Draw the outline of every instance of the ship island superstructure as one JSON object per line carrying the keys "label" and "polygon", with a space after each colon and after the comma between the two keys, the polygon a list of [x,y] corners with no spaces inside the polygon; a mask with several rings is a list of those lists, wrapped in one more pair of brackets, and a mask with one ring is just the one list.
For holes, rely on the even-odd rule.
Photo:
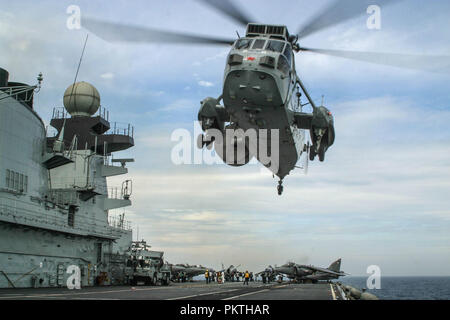
{"label": "ship island superstructure", "polygon": [[120,127],[109,122],[109,114],[100,104],[100,95],[95,87],[85,82],[79,82],[69,86],[64,94],[64,108],[54,108],[50,125],[57,131],[56,135],[47,137],[47,128],[33,106],[33,93],[41,88],[42,74],[38,78],[38,85],[33,86],[9,81],[9,73],[0,67],[0,288],[15,287],[65,287],[69,275],[68,266],[79,266],[82,287],[100,284],[124,284],[129,280],[125,270],[132,248],[132,232],[130,223],[124,220],[124,215],[109,216],[111,210],[131,206],[132,180],[124,179],[122,185],[112,189],[107,183],[108,177],[128,174],[127,163],[134,159],[113,159],[113,153],[134,147],[134,128],[130,125]]}

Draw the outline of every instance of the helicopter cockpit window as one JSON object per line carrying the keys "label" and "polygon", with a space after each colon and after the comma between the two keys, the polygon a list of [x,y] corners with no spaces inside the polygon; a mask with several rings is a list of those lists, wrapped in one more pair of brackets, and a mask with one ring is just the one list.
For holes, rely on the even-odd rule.
{"label": "helicopter cockpit window", "polygon": [[284,46],[284,42],[275,40],[270,40],[267,45],[266,50],[268,50],[281,53],[283,50]]}
{"label": "helicopter cockpit window", "polygon": [[236,42],[235,47],[235,49],[240,50],[249,49],[253,40],[254,39],[240,39]]}
{"label": "helicopter cockpit window", "polygon": [[287,60],[283,55],[280,55],[279,58],[277,68],[283,72],[283,73],[288,74],[290,69],[290,64]]}
{"label": "helicopter cockpit window", "polygon": [[254,42],[252,49],[262,49],[264,47],[266,40],[258,39]]}
{"label": "helicopter cockpit window", "polygon": [[284,55],[288,61],[289,63],[290,64],[291,64],[292,54],[292,49],[290,45],[291,44],[287,44],[285,49],[284,51]]}

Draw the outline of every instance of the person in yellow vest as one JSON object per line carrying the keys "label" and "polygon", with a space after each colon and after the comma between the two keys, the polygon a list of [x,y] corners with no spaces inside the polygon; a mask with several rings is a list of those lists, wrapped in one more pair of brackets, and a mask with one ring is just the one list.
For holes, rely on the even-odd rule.
{"label": "person in yellow vest", "polygon": [[206,282],[208,285],[209,281],[209,270],[206,270],[205,275]]}
{"label": "person in yellow vest", "polygon": [[244,276],[244,286],[245,284],[247,285],[249,284],[249,280],[250,276],[248,271],[246,269]]}

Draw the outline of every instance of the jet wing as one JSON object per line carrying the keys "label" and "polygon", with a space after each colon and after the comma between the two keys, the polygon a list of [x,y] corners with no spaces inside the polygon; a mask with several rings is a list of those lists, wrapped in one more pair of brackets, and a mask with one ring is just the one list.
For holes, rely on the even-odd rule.
{"label": "jet wing", "polygon": [[[260,275],[266,272],[266,270],[262,270],[264,271],[261,271],[257,273],[255,273],[256,276]],[[272,270],[272,273],[275,274],[282,274],[282,273],[275,270]]]}
{"label": "jet wing", "polygon": [[303,267],[311,269],[311,270],[320,272],[334,275],[338,276],[342,276],[344,274],[340,272],[335,272],[325,268],[323,268],[312,266],[301,266]]}

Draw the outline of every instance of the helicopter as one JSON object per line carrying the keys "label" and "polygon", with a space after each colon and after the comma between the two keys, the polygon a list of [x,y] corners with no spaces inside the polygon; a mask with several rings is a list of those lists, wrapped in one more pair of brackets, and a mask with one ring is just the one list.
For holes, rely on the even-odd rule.
{"label": "helicopter", "polygon": [[[298,168],[297,163],[302,157],[306,161],[303,167],[307,171],[308,161],[312,161],[317,157],[322,163],[325,159],[325,154],[335,141],[334,118],[330,110],[322,104],[316,105],[296,71],[294,53],[305,52],[324,54],[385,65],[439,72],[443,71],[440,67],[440,62],[445,61],[448,70],[448,57],[362,52],[308,48],[300,45],[299,41],[313,34],[365,13],[372,1],[366,0],[342,0],[334,1],[304,24],[295,34],[291,34],[286,26],[250,22],[252,19],[229,0],[198,0],[221,12],[247,28],[245,36],[232,39],[228,39],[157,30],[149,28],[125,25],[88,18],[82,18],[82,26],[106,41],[181,43],[189,44],[232,45],[226,60],[222,92],[217,98],[209,97],[202,100],[198,115],[203,133],[198,136],[197,143],[198,148],[213,148],[226,164],[233,166],[241,166],[249,163],[254,157],[280,179],[277,186],[278,195],[283,194],[283,180],[293,169]],[[401,0],[379,0],[378,5],[386,5],[401,2]],[[303,108],[309,104],[313,112],[304,112]],[[306,96],[307,102],[303,103],[301,96]],[[309,140],[305,132],[309,130]]]}

